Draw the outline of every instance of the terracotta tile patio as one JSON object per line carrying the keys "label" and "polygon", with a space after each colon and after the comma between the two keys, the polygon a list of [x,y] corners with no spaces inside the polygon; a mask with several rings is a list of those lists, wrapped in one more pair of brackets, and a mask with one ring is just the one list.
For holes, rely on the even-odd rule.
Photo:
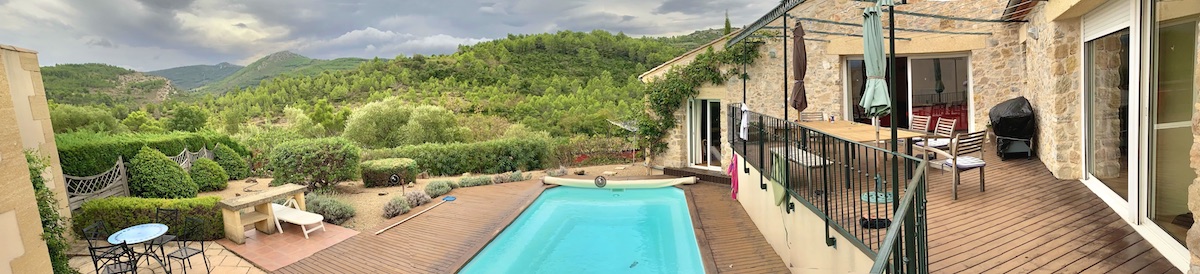
{"label": "terracotta tile patio", "polygon": [[318,251],[323,250],[352,237],[358,234],[358,231],[326,223],[324,231],[318,230],[310,233],[307,240],[298,225],[282,223],[284,233],[280,233],[267,235],[252,229],[247,232],[247,239],[245,244],[239,245],[225,239],[216,242],[255,265],[267,271],[273,271],[296,262],[312,255]]}
{"label": "terracotta tile patio", "polygon": [[[225,273],[248,274],[267,273],[255,266],[228,250],[223,246],[214,242],[207,242],[205,245],[205,254],[209,259],[209,266],[212,267],[211,273]],[[86,256],[73,256],[69,261],[70,266],[75,269],[84,274],[96,274],[95,269],[90,257]],[[139,269],[138,273],[166,273],[166,271],[158,262],[142,260],[139,264]],[[192,259],[192,267],[186,270],[190,273],[210,273],[205,271],[205,266],[203,260],[197,256]],[[183,273],[181,266],[178,261],[173,261],[172,266],[175,273]],[[168,253],[177,249],[173,243],[166,248]],[[199,244],[193,243],[192,248],[199,248]],[[87,253],[85,248],[83,252]]]}

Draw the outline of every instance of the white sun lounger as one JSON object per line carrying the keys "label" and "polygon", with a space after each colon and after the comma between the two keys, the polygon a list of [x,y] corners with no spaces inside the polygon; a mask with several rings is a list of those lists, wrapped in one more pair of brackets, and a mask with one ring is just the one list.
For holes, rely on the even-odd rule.
{"label": "white sun lounger", "polygon": [[[282,205],[274,203],[271,204],[275,219],[276,226],[281,234],[284,231],[280,225],[280,221],[291,223],[301,226],[307,240],[309,233],[318,229],[325,231],[323,219],[321,215],[305,211],[298,209],[295,199],[289,199]],[[315,226],[311,228],[307,228],[307,226]]]}

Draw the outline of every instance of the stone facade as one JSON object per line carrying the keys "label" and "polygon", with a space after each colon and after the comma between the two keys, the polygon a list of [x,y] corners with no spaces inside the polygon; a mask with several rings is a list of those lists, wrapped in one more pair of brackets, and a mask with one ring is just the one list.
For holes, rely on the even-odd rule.
{"label": "stone facade", "polygon": [[1082,125],[1081,78],[1080,23],[1078,18],[1053,21],[1046,14],[1046,5],[1039,4],[1026,17],[1029,21],[1024,28],[1035,33],[1024,40],[1026,66],[1025,69],[1026,89],[1020,94],[1030,100],[1035,112],[1038,128],[1036,139],[1036,151],[1040,159],[1055,176],[1062,179],[1078,179],[1082,177],[1082,148],[1081,139]]}
{"label": "stone facade", "polygon": [[[0,185],[5,191],[0,192],[0,243],[4,244],[0,251],[0,274],[9,273],[51,273],[51,266],[46,245],[41,239],[42,229],[38,209],[29,175],[27,163],[24,156],[20,118],[29,113],[21,113],[23,109],[28,109],[30,105],[20,106],[15,105],[13,100],[9,100],[14,92],[13,88],[30,84],[31,78],[12,79],[8,76],[15,74],[12,70],[39,71],[36,52],[4,46],[0,48]],[[49,112],[45,109],[43,97],[41,110]],[[40,87],[41,81],[36,83]]]}

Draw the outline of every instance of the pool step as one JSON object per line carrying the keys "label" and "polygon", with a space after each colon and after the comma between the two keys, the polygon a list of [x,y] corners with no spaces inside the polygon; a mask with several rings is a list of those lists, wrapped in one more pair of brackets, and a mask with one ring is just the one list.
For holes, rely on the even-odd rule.
{"label": "pool step", "polygon": [[723,184],[730,184],[730,177],[722,172],[718,171],[698,169],[689,167],[666,167],[663,171],[663,175],[683,177],[693,176],[697,177],[700,181],[704,181]]}

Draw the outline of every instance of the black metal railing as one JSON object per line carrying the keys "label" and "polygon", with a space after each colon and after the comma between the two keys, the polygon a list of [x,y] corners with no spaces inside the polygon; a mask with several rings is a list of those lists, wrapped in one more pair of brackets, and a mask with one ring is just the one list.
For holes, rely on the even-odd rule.
{"label": "black metal railing", "polygon": [[[838,233],[870,257],[876,257],[880,254],[896,254],[885,265],[908,266],[927,262],[925,232],[925,161],[911,156],[911,146],[907,147],[908,154],[895,152],[881,147],[887,144],[876,142],[863,143],[844,139],[789,121],[751,111],[744,113],[747,124],[745,138],[740,137],[743,113],[738,105],[732,105],[728,111],[730,123],[730,143],[735,152],[745,159],[747,173],[752,165],[762,173],[759,180],[760,188],[766,190],[769,184],[778,183],[794,199],[824,220],[826,227],[826,244],[830,246],[838,245],[833,233]],[[789,199],[783,204],[789,214],[795,209],[795,205]],[[910,271],[904,270],[899,273],[921,273],[922,266]],[[888,234],[892,229],[909,228],[896,231],[896,235]],[[879,136],[887,136],[887,132],[881,132]]]}

